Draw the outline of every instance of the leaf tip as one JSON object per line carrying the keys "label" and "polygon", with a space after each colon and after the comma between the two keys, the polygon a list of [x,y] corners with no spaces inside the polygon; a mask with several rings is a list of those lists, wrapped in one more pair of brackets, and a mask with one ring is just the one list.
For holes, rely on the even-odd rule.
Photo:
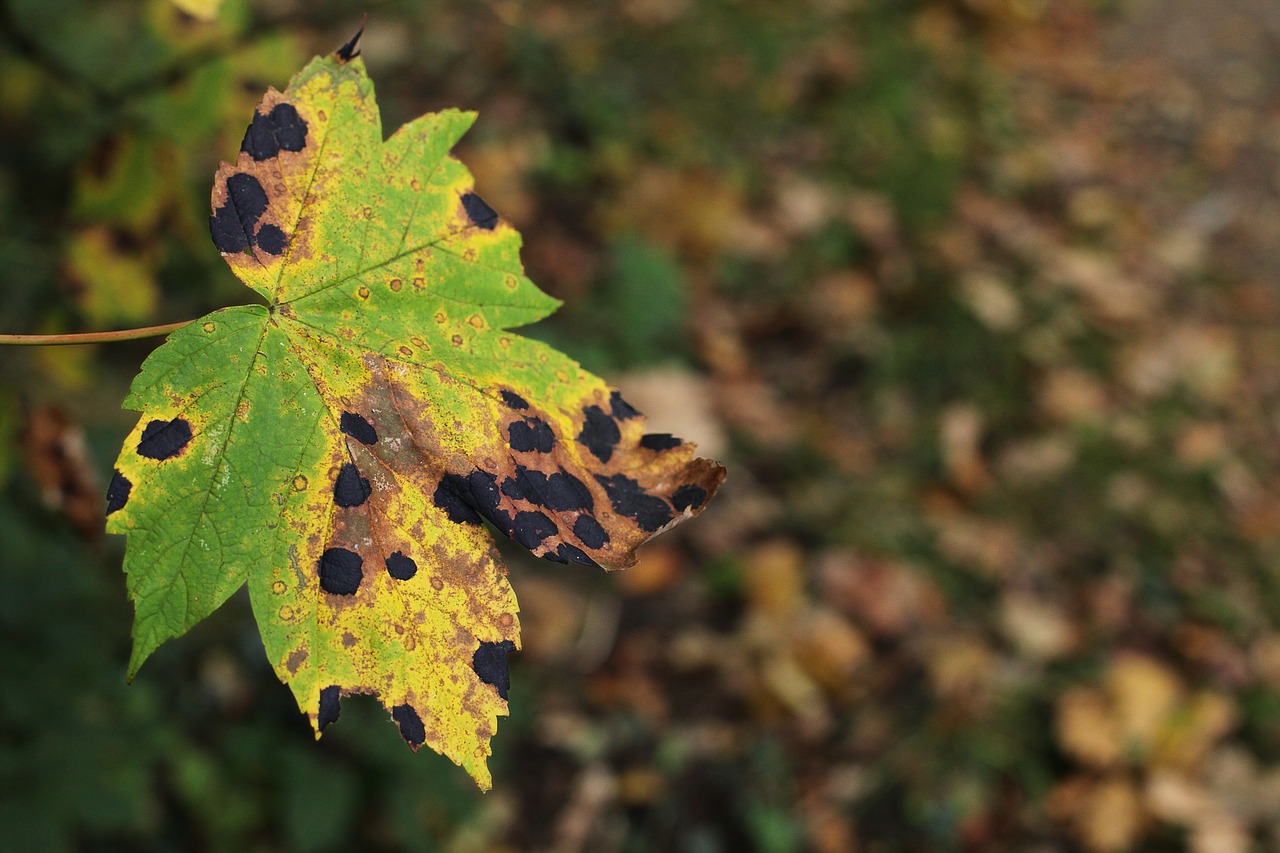
{"label": "leaf tip", "polygon": [[465,768],[474,781],[481,792],[486,793],[492,789],[492,777],[485,760],[480,760],[478,763]]}
{"label": "leaf tip", "polygon": [[346,42],[337,49],[334,54],[341,62],[346,63],[360,55],[359,42],[364,33],[368,16],[366,12],[360,26],[356,33]]}
{"label": "leaf tip", "polygon": [[132,653],[126,670],[125,679],[127,684],[132,684],[140,668],[150,654],[150,651],[141,651],[139,643],[135,642]]}

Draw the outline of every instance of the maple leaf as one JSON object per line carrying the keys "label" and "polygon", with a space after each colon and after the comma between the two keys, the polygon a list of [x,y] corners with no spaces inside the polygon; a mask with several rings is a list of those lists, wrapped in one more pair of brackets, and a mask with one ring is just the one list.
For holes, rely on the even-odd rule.
{"label": "maple leaf", "polygon": [[161,643],[186,631],[246,583],[268,656],[319,734],[338,717],[342,695],[375,694],[414,750],[425,744],[463,766],[483,789],[491,784],[486,762],[497,716],[507,713],[507,654],[520,646],[516,599],[483,520],[542,558],[618,569],[633,564],[640,543],[703,509],[725,472],[672,435],[644,433],[644,418],[600,380],[557,351],[507,330],[545,317],[559,305],[522,275],[519,235],[473,192],[472,177],[449,152],[475,115],[452,110],[421,116],[384,141],[371,82],[350,43],[331,56],[312,60],[282,93],[270,89],[253,117],[236,161],[216,171],[210,225],[214,243],[236,274],[268,303],[221,309],[175,332],[145,362],[124,405],[144,414],[122,448],[108,493],[108,531],[128,534],[125,570],[136,613],[129,678]]}

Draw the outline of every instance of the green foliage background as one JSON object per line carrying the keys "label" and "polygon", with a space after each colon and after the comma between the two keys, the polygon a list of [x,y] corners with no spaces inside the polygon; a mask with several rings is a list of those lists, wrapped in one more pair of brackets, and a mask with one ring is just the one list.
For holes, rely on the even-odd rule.
{"label": "green foliage background", "polygon": [[[453,105],[481,112],[460,153],[484,197],[524,233],[530,277],[568,304],[537,333],[606,377],[659,388],[646,412],[697,432],[731,471],[726,489],[700,520],[650,545],[634,571],[614,578],[510,556],[527,649],[513,660],[512,716],[494,741],[494,792],[481,796],[463,772],[433,754],[410,755],[374,702],[351,701],[319,744],[268,666],[243,597],[155,657],[126,687],[129,624],[119,542],[97,536],[107,467],[134,418],[118,406],[150,343],[0,353],[0,837],[10,850],[1142,850],[1251,851],[1280,841],[1280,592],[1277,588],[1280,302],[1275,293],[1278,69],[1264,4],[1232,0],[1222,12],[1128,2],[660,0],[466,3],[372,2],[364,49],[388,130],[425,111]],[[363,10],[331,0],[228,0],[213,24],[189,20],[163,0],[0,0],[0,331],[77,331],[176,321],[243,300],[243,290],[210,245],[206,225],[212,171],[234,152],[260,93],[351,35]],[[72,440],[41,450],[29,424],[50,406],[67,414]]]}

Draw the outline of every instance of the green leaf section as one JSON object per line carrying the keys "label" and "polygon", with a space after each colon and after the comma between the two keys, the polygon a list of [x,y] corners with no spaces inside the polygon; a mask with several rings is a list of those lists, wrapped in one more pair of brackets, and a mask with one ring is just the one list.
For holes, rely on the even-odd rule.
{"label": "green leaf section", "polygon": [[124,564],[136,610],[129,678],[161,643],[182,633],[215,610],[246,581],[253,566],[280,564],[289,560],[289,531],[281,528],[280,515],[302,499],[293,482],[299,471],[315,468],[321,448],[314,440],[324,410],[318,395],[290,351],[283,333],[268,321],[268,310],[256,305],[220,310],[172,334],[166,344],[149,357],[124,404],[126,408],[148,412],[147,424],[184,420],[200,438],[199,453],[187,452],[161,461],[139,455],[140,433],[127,442],[116,467],[131,483],[145,480],[148,488],[129,501],[127,515],[113,515],[108,529],[116,532],[127,517],[130,541]]}
{"label": "green leaf section", "polygon": [[136,614],[130,676],[163,641],[183,634],[246,582],[268,656],[318,731],[338,718],[342,695],[377,695],[412,748],[426,745],[450,757],[487,788],[489,741],[507,707],[507,654],[520,646],[516,601],[482,519],[540,557],[612,568],[629,566],[641,542],[702,510],[725,473],[677,438],[645,435],[644,418],[601,381],[549,347],[506,331],[548,315],[558,305],[522,275],[519,236],[473,192],[471,176],[448,152],[475,116],[451,110],[418,118],[384,141],[373,90],[361,62],[336,55],[309,63],[284,93],[269,91],[256,112],[236,163],[224,163],[215,176],[210,226],[215,245],[237,275],[269,304],[220,310],[175,333],[146,362],[125,405],[145,413],[123,448],[108,496],[109,530],[130,535],[125,567]]}

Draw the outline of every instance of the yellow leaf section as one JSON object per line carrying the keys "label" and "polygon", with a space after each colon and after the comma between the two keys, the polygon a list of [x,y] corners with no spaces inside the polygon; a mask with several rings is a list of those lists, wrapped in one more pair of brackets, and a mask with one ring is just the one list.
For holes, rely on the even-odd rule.
{"label": "yellow leaf section", "polygon": [[134,646],[129,668],[130,677],[163,640],[180,635],[215,609],[259,566],[282,560],[287,547],[277,522],[281,508],[292,498],[286,487],[297,474],[314,468],[310,438],[320,413],[317,394],[283,344],[283,336],[267,322],[267,311],[259,305],[218,310],[174,333],[144,364],[124,405],[146,413],[124,442],[113,477],[107,531],[130,535],[125,561],[129,593],[135,605]]}
{"label": "yellow leaf section", "polygon": [[[344,67],[316,59],[295,78],[287,96],[271,88],[257,109],[258,116],[267,116],[282,105],[297,112],[305,123],[305,139],[297,151],[286,147],[261,160],[242,150],[235,163],[223,163],[215,175],[212,200],[215,210],[228,203],[243,210],[246,202],[236,198],[229,181],[233,176],[248,176],[255,179],[269,202],[250,227],[260,233],[263,227],[277,227],[288,242],[283,253],[273,253],[257,243],[240,252],[222,254],[238,277],[272,303],[289,281],[302,277],[313,280],[342,274],[334,255],[323,249],[331,245],[336,252],[349,245],[350,233],[326,233],[319,222],[331,220],[352,177],[365,171],[361,146],[380,142],[375,131],[370,139],[352,138],[352,128],[366,128],[372,92],[366,77],[345,74],[339,81],[331,76]],[[326,210],[325,217],[304,219],[304,211]],[[337,126],[336,139],[330,139],[330,132]]]}
{"label": "yellow leaf section", "polygon": [[223,4],[223,0],[169,0],[177,9],[195,18],[205,21],[211,21],[215,20]]}
{"label": "yellow leaf section", "polygon": [[[404,365],[386,364],[381,358],[295,336],[292,345],[332,413],[319,427],[325,444],[334,450],[318,484],[299,483],[307,502],[282,518],[296,544],[290,563],[250,581],[251,595],[273,665],[311,719],[319,737],[322,723],[322,690],[336,688],[339,695],[370,693],[389,709],[413,749],[424,744],[461,764],[484,790],[492,784],[486,763],[498,716],[507,714],[507,704],[493,685],[482,682],[471,665],[480,642],[520,641],[516,599],[484,529],[455,525],[429,500],[443,472],[441,462],[418,449],[412,426],[400,418],[392,394],[380,391],[405,380]],[[349,594],[327,590],[319,568],[332,548],[359,557],[359,582]],[[336,500],[338,477],[348,464],[368,481],[368,496],[356,506],[343,506]],[[377,441],[368,446],[340,430],[342,412],[360,413],[377,432]],[[393,576],[397,556],[415,566],[411,577]]]}

